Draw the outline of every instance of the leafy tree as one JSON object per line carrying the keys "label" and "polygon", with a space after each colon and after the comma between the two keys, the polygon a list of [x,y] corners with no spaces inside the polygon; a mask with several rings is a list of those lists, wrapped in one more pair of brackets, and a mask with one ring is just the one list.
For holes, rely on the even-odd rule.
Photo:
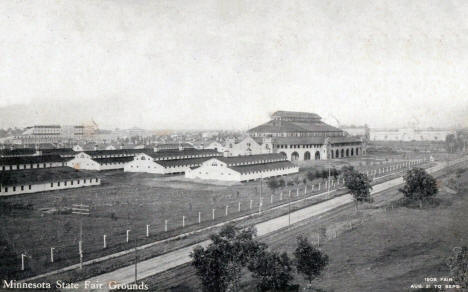
{"label": "leafy tree", "polygon": [[316,177],[316,173],[312,172],[313,171],[308,171],[306,176],[309,181],[313,181]]}
{"label": "leafy tree", "polygon": [[283,180],[282,178],[278,180],[278,183],[280,188],[284,188],[286,184],[284,178]]}
{"label": "leafy tree", "polygon": [[280,187],[278,180],[277,181],[274,177],[270,179],[269,179],[267,183],[268,186],[274,193],[276,189]]}
{"label": "leafy tree", "polygon": [[294,252],[295,259],[297,271],[302,274],[309,282],[310,285],[314,279],[319,276],[322,271],[328,264],[329,260],[328,255],[324,254],[318,249],[311,244],[305,236],[299,235],[297,238],[297,243],[298,245]]}
{"label": "leafy tree", "polygon": [[370,190],[373,188],[370,184],[370,181],[366,174],[361,173],[357,171],[353,168],[349,168],[344,171],[344,175],[345,185],[348,189],[352,195],[354,199],[356,212],[358,211],[358,204],[364,202],[371,202]]}
{"label": "leafy tree", "polygon": [[426,199],[435,195],[438,191],[436,180],[422,168],[413,168],[407,172],[403,178],[405,182],[404,186],[398,190],[407,198],[414,201],[419,201],[420,209],[422,206],[422,200]]}
{"label": "leafy tree", "polygon": [[271,252],[264,250],[249,264],[249,270],[253,273],[252,276],[258,280],[257,287],[258,291],[285,291],[290,287],[290,283],[293,279],[292,273],[293,269],[291,261],[286,253],[279,254],[278,252]]}
{"label": "leafy tree", "polygon": [[455,283],[459,285],[463,288],[468,288],[468,248],[465,246],[462,247],[454,248],[452,253],[447,262],[452,276]]}
{"label": "leafy tree", "polygon": [[323,179],[327,179],[329,175],[329,171],[325,169],[324,168],[321,172],[321,178]]}
{"label": "leafy tree", "polygon": [[240,290],[238,286],[242,270],[250,261],[254,259],[266,249],[266,245],[255,240],[255,231],[253,228],[241,229],[232,224],[227,224],[223,228],[219,233],[209,236],[212,242],[206,249],[198,245],[191,254],[193,260],[191,264],[195,267],[196,272],[202,283],[203,291],[212,292],[235,291]]}
{"label": "leafy tree", "polygon": [[332,168],[334,169],[331,169],[331,174],[334,178],[336,180],[340,173],[336,168]]}

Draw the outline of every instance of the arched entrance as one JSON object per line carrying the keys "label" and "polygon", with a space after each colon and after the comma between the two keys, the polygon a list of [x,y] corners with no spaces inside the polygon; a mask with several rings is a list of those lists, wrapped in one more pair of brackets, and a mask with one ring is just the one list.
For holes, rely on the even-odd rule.
{"label": "arched entrance", "polygon": [[345,157],[344,156],[344,149],[341,149],[341,158]]}
{"label": "arched entrance", "polygon": [[299,154],[297,152],[293,152],[291,155],[291,161],[297,161],[299,158]]}
{"label": "arched entrance", "polygon": [[339,158],[339,150],[337,149],[335,153],[335,158]]}
{"label": "arched entrance", "polygon": [[320,160],[320,153],[321,152],[317,151],[315,153],[315,160]]}
{"label": "arched entrance", "polygon": [[334,151],[329,152],[331,153],[331,157],[333,160],[334,156]]}
{"label": "arched entrance", "polygon": [[284,152],[280,152],[278,153],[284,156],[287,157],[287,154]]}
{"label": "arched entrance", "polygon": [[310,160],[311,159],[311,155],[310,152],[306,151],[304,154],[304,160]]}
{"label": "arched entrance", "polygon": [[349,157],[349,149],[346,149],[346,157]]}
{"label": "arched entrance", "polygon": [[351,156],[354,156],[354,148],[351,148]]}
{"label": "arched entrance", "polygon": [[359,148],[356,148],[356,152],[355,150],[356,154],[357,157],[359,154]]}

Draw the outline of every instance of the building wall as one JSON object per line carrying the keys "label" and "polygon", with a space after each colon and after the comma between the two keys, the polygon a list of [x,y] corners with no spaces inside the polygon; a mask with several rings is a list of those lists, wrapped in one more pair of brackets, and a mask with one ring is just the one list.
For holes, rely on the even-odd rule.
{"label": "building wall", "polygon": [[268,171],[265,170],[251,173],[242,174],[232,169],[227,167],[226,163],[223,162],[216,159],[212,159],[205,162],[198,168],[190,169],[185,172],[185,177],[192,179],[218,180],[223,181],[236,181],[238,182],[258,179],[291,174],[299,172],[299,167],[295,167],[287,169],[280,169]]}
{"label": "building wall", "polygon": [[26,164],[12,165],[1,165],[0,167],[0,171],[16,170],[27,169],[47,168],[57,167],[61,167],[66,165],[66,163],[62,162],[54,162],[50,163],[49,162],[45,163]]}
{"label": "building wall", "polygon": [[[303,145],[297,145],[296,148],[275,148],[274,151],[276,153],[285,153],[289,161],[321,160],[334,159],[350,157],[362,156],[363,154],[362,145],[334,146],[332,145],[330,148],[330,152],[329,154],[325,145],[317,146],[312,146],[309,148],[303,147]],[[294,159],[293,154],[297,154],[299,159]],[[336,152],[338,149],[339,157],[336,156]],[[292,145],[286,145],[289,146],[294,146]],[[306,158],[311,157],[308,159]]]}
{"label": "building wall", "polygon": [[99,164],[99,170],[109,170],[124,169],[127,163],[129,162],[115,162],[111,163],[105,163]]}
{"label": "building wall", "polygon": [[124,172],[143,172],[147,173],[164,174],[165,172],[165,168],[160,165],[154,162],[150,156],[143,154],[135,156],[135,157],[133,161],[131,161],[124,166]]}
{"label": "building wall", "polygon": [[92,170],[101,170],[100,166],[96,161],[92,160],[89,156],[85,154],[84,156],[78,155],[73,159],[67,162],[66,165],[73,168],[77,169]]}
{"label": "building wall", "polygon": [[247,137],[241,141],[237,143],[236,143],[232,140],[227,140],[226,143],[225,150],[224,148],[225,154],[227,151],[227,156],[251,155],[260,154],[272,153],[271,149],[270,151],[269,151],[259,144],[253,139],[251,137]]}
{"label": "building wall", "polygon": [[[41,192],[48,191],[68,189],[77,188],[102,184],[99,178],[86,178],[86,183],[84,178],[71,180],[61,181],[52,181],[45,183],[27,185],[23,185],[23,190],[21,190],[21,185],[15,186],[0,186],[0,196],[4,196],[22,194]],[[60,183],[60,186],[57,184]],[[73,180],[73,186],[72,182]]]}

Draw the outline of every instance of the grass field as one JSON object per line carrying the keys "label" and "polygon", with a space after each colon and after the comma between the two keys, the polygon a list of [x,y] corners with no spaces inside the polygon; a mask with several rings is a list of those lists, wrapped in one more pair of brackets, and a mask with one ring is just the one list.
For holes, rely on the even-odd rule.
{"label": "grass field", "polygon": [[[164,177],[156,177],[152,175],[111,171],[99,173],[102,177],[102,185],[88,188],[67,190],[0,198],[0,204],[31,204],[34,209],[3,209],[0,215],[3,224],[0,228],[0,233],[17,256],[16,266],[10,268],[19,272],[14,277],[18,279],[46,271],[77,263],[79,259],[78,254],[78,245],[81,221],[83,226],[83,234],[84,260],[134,247],[133,238],[138,237],[141,244],[175,235],[184,231],[196,228],[198,223],[198,212],[202,213],[202,225],[212,224],[212,209],[215,209],[216,222],[258,210],[258,204],[260,192],[260,181],[239,184],[195,183],[176,176]],[[70,214],[48,214],[39,210],[43,208],[63,209],[77,203],[87,204],[91,206],[91,215],[86,217]],[[262,187],[265,208],[279,203],[279,191],[276,191],[273,205],[269,201],[271,192],[263,182]],[[20,253],[25,253],[33,257],[26,260],[26,271],[20,273]],[[325,167],[329,164],[321,162],[303,169],[297,176],[303,178],[305,173],[311,169]],[[55,248],[53,265],[49,262],[51,246]],[[332,163],[338,168],[348,161],[337,160]],[[383,165],[370,163],[365,169],[374,169]],[[104,233],[107,237],[107,250],[102,249]],[[130,243],[126,243],[126,230],[130,230]],[[147,223],[149,224],[150,238],[145,237]],[[164,231],[164,220],[168,220],[168,232]],[[225,205],[229,206],[229,216],[225,217]],[[182,228],[182,216],[185,216],[185,229]],[[238,212],[238,201],[241,201],[241,212]],[[253,209],[248,208],[251,199],[253,203]],[[292,180],[294,176],[290,176],[285,179]],[[312,183],[318,184],[319,180]],[[284,195],[288,192],[285,188]]]}
{"label": "grass field", "polygon": [[[269,244],[271,250],[286,251],[290,256],[296,247],[296,235],[303,234],[313,240],[320,227],[324,226],[328,228],[338,230],[336,239],[332,236],[321,241],[321,249],[330,256],[330,263],[321,277],[314,282],[314,288],[306,291],[373,291],[418,291],[410,288],[412,284],[426,284],[424,277],[450,277],[449,271],[445,263],[453,247],[468,244],[468,215],[466,211],[468,207],[468,171],[466,171],[460,181],[461,189],[458,194],[451,194],[442,188],[436,199],[437,204],[426,206],[422,209],[402,206],[395,203],[401,196],[395,189],[384,193],[382,197],[373,204],[361,206],[360,211],[356,214],[352,206],[338,210],[327,215],[312,219],[300,226],[264,237],[261,240]],[[145,280],[152,288],[161,291],[200,291],[200,284],[189,264]],[[254,291],[255,283],[246,273],[241,284],[243,291]],[[294,282],[303,288],[308,286],[301,276],[296,274]],[[453,178],[454,174],[438,178],[445,187],[449,178]],[[354,223],[352,228],[338,228],[347,225],[350,221]],[[447,284],[441,281],[437,284]]]}

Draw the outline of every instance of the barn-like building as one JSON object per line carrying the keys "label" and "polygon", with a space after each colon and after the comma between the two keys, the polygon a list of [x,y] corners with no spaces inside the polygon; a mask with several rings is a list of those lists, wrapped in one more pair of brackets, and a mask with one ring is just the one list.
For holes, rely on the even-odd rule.
{"label": "barn-like building", "polygon": [[198,167],[187,170],[185,174],[186,178],[195,179],[211,180],[230,181],[240,182],[293,174],[298,172],[299,168],[287,160],[285,156],[278,154],[259,154],[257,155],[246,155],[227,157],[215,157],[207,160]]}

